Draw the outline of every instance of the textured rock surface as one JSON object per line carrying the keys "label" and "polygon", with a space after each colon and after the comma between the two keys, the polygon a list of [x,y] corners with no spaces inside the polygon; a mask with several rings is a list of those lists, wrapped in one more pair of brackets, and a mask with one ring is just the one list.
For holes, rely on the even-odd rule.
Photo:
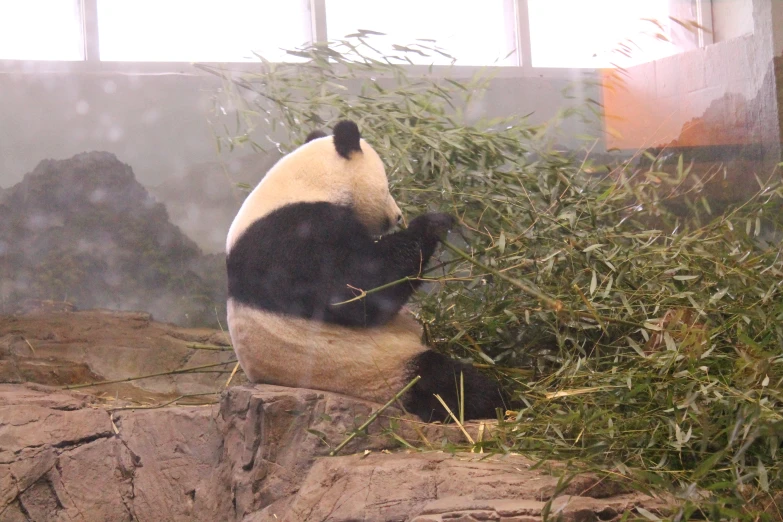
{"label": "textured rock surface", "polygon": [[[360,520],[413,520],[418,522],[492,520],[539,520],[558,483],[558,478],[530,468],[534,463],[519,456],[492,457],[470,454],[429,453],[425,454],[373,454],[366,457],[352,456],[317,460],[297,495],[285,513],[275,513],[270,506],[251,520],[319,521],[326,520],[334,522]],[[642,504],[654,511],[666,505],[634,494],[624,494],[617,485],[607,484],[595,476],[585,475],[574,480],[550,506],[549,512],[566,520],[613,520],[626,511]]]}
{"label": "textured rock surface", "polygon": [[[225,462],[230,469],[232,488],[238,517],[242,517],[268,506],[273,506],[271,512],[283,512],[307,476],[316,458],[325,456],[346,437],[349,432],[362,424],[378,406],[372,403],[336,394],[272,386],[241,386],[229,390],[221,403],[220,414],[221,431],[224,435]],[[392,409],[369,427],[365,436],[355,438],[342,450],[342,454],[398,448],[402,445],[388,434],[392,426],[397,436],[415,445],[423,444],[422,438],[440,449],[442,441],[461,441],[461,435],[454,428],[396,419],[398,412]],[[475,435],[476,427],[469,427]]]}
{"label": "textured rock surface", "polygon": [[[106,151],[79,154],[66,160],[44,160],[19,183],[0,193],[0,292],[0,313],[13,313],[27,298],[68,300],[81,309],[101,307],[152,312],[157,319],[185,325],[216,325],[218,317],[225,316],[226,279],[224,255],[205,256],[196,244],[171,223],[165,207],[156,201],[136,179],[131,168]],[[222,308],[222,314],[216,314],[215,307]]]}
{"label": "textured rock surface", "polygon": [[[148,314],[98,311],[74,312],[60,306],[37,312],[22,316],[0,317],[0,383],[0,402],[0,521],[161,521],[369,521],[414,520],[419,522],[493,520],[538,521],[555,491],[559,474],[530,468],[530,462],[518,456],[451,455],[443,453],[388,453],[408,444],[438,450],[463,438],[457,428],[412,421],[391,408],[344,448],[339,458],[327,455],[378,408],[378,404],[320,391],[258,385],[237,385],[223,392],[218,404],[143,409],[140,404],[156,405],[185,393],[213,392],[225,386],[226,373],[170,376],[85,388],[82,394],[22,381],[59,385],[113,379],[232,360],[232,352],[192,350],[192,342],[225,347],[229,341],[223,333],[204,329],[185,329],[152,321]],[[568,520],[616,520],[624,510],[640,505],[655,513],[665,506],[659,501],[623,491],[588,474],[576,477],[548,509]],[[465,427],[474,439],[478,438],[479,425]]]}
{"label": "textured rock surface", "polygon": [[[61,311],[12,316],[0,316],[0,382],[12,383],[31,382],[49,385],[66,385],[117,379],[170,371],[233,360],[233,351],[195,350],[187,346],[198,343],[229,348],[230,340],[226,334],[210,329],[188,329],[153,321],[149,314],[140,312],[117,312],[95,310],[78,312]],[[93,388],[88,391],[123,398],[142,398],[151,392],[168,395],[209,392],[220,388],[227,381],[228,373],[200,373],[159,377]],[[230,371],[233,365],[213,368]],[[240,371],[237,383],[243,379]]]}
{"label": "textured rock surface", "polygon": [[[439,453],[381,453],[400,444],[386,434],[394,420],[386,417],[370,428],[367,435],[350,442],[345,451],[375,450],[368,454],[329,458],[327,452],[372,411],[373,404],[333,394],[270,386],[242,386],[229,390],[219,405],[138,410],[110,410],[94,396],[67,393],[35,385],[0,385],[0,520],[209,520],[368,521],[539,520],[558,483],[557,475],[530,468],[531,462],[517,456],[493,457]],[[662,502],[626,492],[591,475],[578,476],[550,506],[550,513],[560,513],[566,520],[615,520],[624,511],[640,505],[653,512],[666,508]],[[458,436],[438,425],[420,426],[426,439],[435,445]],[[416,443],[418,435],[413,424],[402,423],[395,428],[397,435]]]}
{"label": "textured rock surface", "polygon": [[178,408],[142,411],[111,412],[99,406],[94,397],[60,392],[31,385],[0,385],[0,520],[176,520],[221,520],[232,511],[227,483],[220,478],[221,438],[211,408]]}

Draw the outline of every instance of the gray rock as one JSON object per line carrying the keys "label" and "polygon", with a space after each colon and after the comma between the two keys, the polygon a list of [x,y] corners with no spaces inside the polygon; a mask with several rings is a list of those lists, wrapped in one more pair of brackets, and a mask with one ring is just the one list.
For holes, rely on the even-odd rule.
{"label": "gray rock", "polygon": [[[301,522],[327,520],[334,522],[360,520],[384,521],[399,520],[428,521],[539,520],[558,483],[558,477],[532,468],[533,462],[519,456],[487,456],[473,454],[414,453],[410,454],[373,454],[366,457],[352,456],[317,460],[298,493],[285,512],[274,512],[270,506],[253,520],[279,520]],[[635,493],[625,492],[615,484],[610,492],[597,476],[586,474],[570,484],[562,495],[552,501],[549,512],[566,520],[611,520],[620,517],[624,511],[643,505],[652,511],[662,511],[666,504]]]}
{"label": "gray rock", "polygon": [[[422,436],[434,447],[460,438],[456,430],[399,419],[392,410],[344,449],[348,456],[328,457],[329,451],[372,412],[376,405],[348,397],[317,391],[258,385],[234,387],[224,394],[220,405],[122,410],[95,397],[33,385],[0,385],[0,520],[205,520],[372,521],[541,520],[542,511],[556,489],[559,474],[531,468],[532,462],[519,456],[492,456],[435,452],[386,453],[400,446],[399,440],[388,435],[391,430],[414,445],[422,445]],[[576,478],[549,507],[566,520],[614,520],[625,510],[642,505],[651,512],[665,513],[666,502],[626,491],[589,473]]]}
{"label": "gray rock", "polygon": [[87,152],[62,160],[44,160],[19,183],[3,191],[0,201],[0,250],[3,254],[3,262],[0,266],[0,313],[13,313],[29,299],[54,299],[70,301],[79,309],[105,308],[150,311],[159,319],[189,326],[200,325],[217,326],[216,307],[225,316],[226,278],[224,255],[204,255],[196,244],[171,222],[164,206],[156,201],[136,179],[132,169],[108,152]]}
{"label": "gray rock", "polygon": [[[636,494],[589,473],[576,476],[559,496],[553,499],[560,474],[557,463],[531,469],[532,462],[519,456],[453,455],[438,451],[464,439],[457,427],[423,423],[391,407],[333,458],[327,455],[378,408],[377,404],[331,393],[266,385],[238,385],[223,391],[219,402],[200,406],[155,407],[182,394],[214,392],[225,387],[225,373],[166,376],[68,391],[50,386],[95,380],[108,380],[233,360],[233,352],[193,350],[187,346],[198,342],[217,347],[229,345],[226,334],[208,329],[189,329],[153,322],[147,313],[95,311],[73,312],[68,309],[34,308],[25,316],[0,317],[0,383],[0,424],[0,521],[271,521],[376,521],[407,520],[438,522],[493,520],[524,522],[541,520],[545,508],[567,520],[614,520],[636,505],[655,513],[666,513],[666,502]],[[466,425],[466,431],[477,440],[481,425]],[[398,451],[411,447],[430,448],[426,453]]]}
{"label": "gray rock", "polygon": [[[142,312],[121,312],[102,310],[52,312],[47,309],[42,312],[31,311],[25,315],[0,316],[0,382],[32,382],[48,385],[69,385],[127,378],[235,360],[228,335],[222,332],[203,328],[185,328],[153,321],[150,314]],[[126,383],[99,387],[89,390],[121,398],[139,399],[159,395],[170,398],[183,394],[212,392],[225,384],[233,364],[211,369],[226,370],[226,374],[214,373],[196,373],[164,376]],[[189,347],[198,343],[225,349],[229,351],[196,350]],[[244,377],[240,371],[234,382],[245,382]]]}

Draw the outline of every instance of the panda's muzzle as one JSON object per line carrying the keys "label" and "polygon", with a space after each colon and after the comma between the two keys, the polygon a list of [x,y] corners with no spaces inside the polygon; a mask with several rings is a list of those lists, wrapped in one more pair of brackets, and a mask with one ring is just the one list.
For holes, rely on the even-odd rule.
{"label": "panda's muzzle", "polygon": [[383,234],[390,232],[402,223],[402,214],[398,213],[395,218],[394,224],[391,219],[387,216],[383,218],[382,225]]}

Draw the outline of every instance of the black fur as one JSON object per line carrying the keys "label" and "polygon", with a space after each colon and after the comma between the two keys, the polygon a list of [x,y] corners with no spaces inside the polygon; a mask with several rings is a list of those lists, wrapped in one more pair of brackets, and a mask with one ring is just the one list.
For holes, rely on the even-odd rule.
{"label": "black fur", "polygon": [[310,132],[307,136],[305,140],[305,143],[309,143],[309,142],[320,138],[325,137],[328,135],[326,133],[320,130],[315,130]]}
{"label": "black fur", "polygon": [[333,130],[333,139],[336,150],[340,156],[346,159],[350,159],[350,153],[356,151],[361,152],[360,140],[361,136],[357,124],[349,120],[344,120],[337,123]]}
{"label": "black fur", "polygon": [[460,372],[463,376],[464,388],[464,420],[485,419],[497,419],[496,408],[503,406],[503,395],[497,383],[470,366],[449,358],[432,350],[427,350],[417,356],[408,363],[409,379],[413,379],[417,374],[423,378],[403,397],[403,404],[408,412],[416,414],[424,421],[446,420],[449,416],[434,394],[439,394],[455,415],[459,416],[458,402],[460,386]]}
{"label": "black fur", "polygon": [[247,305],[273,312],[348,326],[366,327],[384,324],[396,314],[419,285],[418,281],[401,283],[348,304],[334,305],[359,295],[360,290],[369,290],[408,276],[417,276],[425,266],[435,249],[439,240],[453,224],[453,218],[446,214],[425,214],[413,220],[407,229],[383,237],[376,241],[350,208],[324,202],[289,204],[258,220],[239,237],[227,257],[228,289],[229,296]]}

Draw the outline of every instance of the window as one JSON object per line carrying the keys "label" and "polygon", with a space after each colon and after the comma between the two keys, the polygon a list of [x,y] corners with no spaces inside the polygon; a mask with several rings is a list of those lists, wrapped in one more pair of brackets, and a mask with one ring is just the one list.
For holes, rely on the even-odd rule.
{"label": "window", "polygon": [[77,61],[85,59],[81,24],[81,6],[79,0],[0,0],[0,59],[37,60],[68,60]]}
{"label": "window", "polygon": [[98,0],[98,16],[100,59],[108,61],[256,61],[255,52],[272,61],[282,60],[286,55],[280,48],[296,48],[311,40],[310,23],[307,7],[310,2],[299,0]]}
{"label": "window", "polygon": [[[615,64],[624,67],[660,58],[678,52],[677,46],[656,37],[655,32],[671,38],[671,29],[668,25],[670,12],[670,0],[590,0],[527,0],[529,20],[532,63],[534,67],[582,68],[608,68]],[[626,55],[615,50],[624,42],[629,48]],[[646,18],[664,23],[663,31],[653,23]]]}
{"label": "window", "polygon": [[[372,44],[382,52],[391,52],[391,45],[413,43],[417,39],[436,39],[438,46],[456,58],[456,65],[518,65],[515,49],[515,39],[513,19],[514,15],[513,2],[502,0],[404,0],[369,2],[365,0],[326,0],[326,26],[329,39],[339,39],[360,29],[365,29],[386,33],[386,37],[372,39]],[[438,54],[426,57],[410,53],[405,53],[414,63],[427,64],[448,64],[452,60]]]}
{"label": "window", "polygon": [[[713,0],[104,0],[0,0],[0,59],[41,60],[91,60],[151,62],[226,62],[257,61],[256,53],[271,61],[299,61],[281,49],[294,49],[315,40],[338,39],[364,28],[386,34],[372,39],[370,43],[384,55],[403,56],[418,64],[451,64],[452,58],[431,51],[426,55],[395,52],[391,44],[433,43],[456,59],[456,65],[492,65],[559,68],[584,68],[627,67],[712,43]],[[739,29],[734,27],[735,8],[722,5],[714,13],[721,15],[716,30],[723,39],[752,31],[751,0],[735,0],[745,7]],[[674,19],[688,22],[678,26]]]}

